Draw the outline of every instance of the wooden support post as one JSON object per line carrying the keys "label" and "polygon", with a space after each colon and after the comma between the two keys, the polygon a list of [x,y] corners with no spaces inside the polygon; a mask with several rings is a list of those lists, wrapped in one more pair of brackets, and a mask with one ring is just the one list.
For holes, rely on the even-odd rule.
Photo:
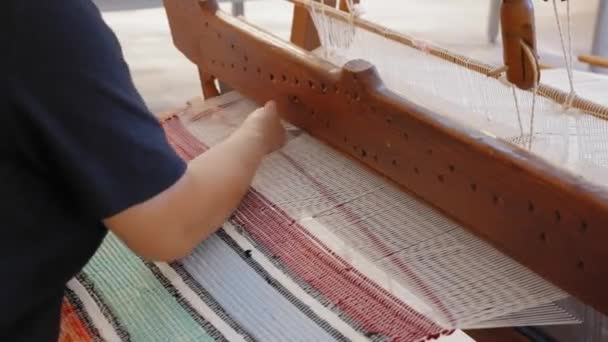
{"label": "wooden support post", "polygon": [[215,81],[216,81],[214,77],[204,71],[199,67],[199,77],[201,81],[201,85],[203,94],[205,99],[211,98],[220,95],[220,93],[216,85]]}
{"label": "wooden support post", "polygon": [[[340,0],[339,9],[345,12],[349,12],[349,9],[347,4],[347,0]],[[359,4],[360,2],[360,0],[352,0],[353,4]]]}
{"label": "wooden support post", "polygon": [[[294,6],[291,36],[291,42],[300,47],[310,51],[316,49],[321,45],[317,31],[309,12],[304,7]],[[322,2],[326,5],[334,7],[336,6],[337,0],[325,0]],[[339,6],[341,10],[348,11],[348,8],[345,0],[340,0]],[[361,0],[354,0],[353,3],[359,3]]]}
{"label": "wooden support post", "polygon": [[320,42],[318,34],[311,16],[307,9],[303,7],[294,6],[291,34],[291,42],[300,47],[307,50],[314,50],[320,46]]}

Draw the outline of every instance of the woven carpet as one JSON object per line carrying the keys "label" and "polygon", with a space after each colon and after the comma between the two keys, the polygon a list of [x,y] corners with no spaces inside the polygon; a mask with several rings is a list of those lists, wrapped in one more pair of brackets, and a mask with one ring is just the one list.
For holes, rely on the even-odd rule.
{"label": "woven carpet", "polygon": [[[302,227],[276,204],[252,187],[238,209],[216,234],[204,242],[187,258],[171,264],[146,262],[126,248],[118,238],[110,234],[98,252],[81,273],[69,282],[63,309],[61,342],[80,341],[425,341],[438,339],[442,341],[470,341],[459,331],[446,331],[358,271]],[[176,114],[162,122],[172,145],[182,158],[189,161],[206,150],[207,146],[189,133]]]}

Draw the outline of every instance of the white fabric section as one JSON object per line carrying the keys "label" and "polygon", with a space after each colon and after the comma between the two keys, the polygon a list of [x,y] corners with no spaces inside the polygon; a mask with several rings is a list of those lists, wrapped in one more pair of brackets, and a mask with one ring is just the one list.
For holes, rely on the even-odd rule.
{"label": "white fabric section", "polygon": [[[441,325],[464,329],[477,326],[501,326],[508,322],[522,322],[520,316],[529,314],[531,309],[540,308],[537,324],[576,322],[568,313],[550,304],[568,296],[535,274],[496,250],[438,212],[369,171],[357,163],[303,133],[294,135],[282,150],[267,157],[253,182],[253,187],[304,226],[312,218],[344,244],[342,248],[355,251],[369,262],[355,265],[364,274],[372,272],[369,263],[411,292],[433,310],[429,312],[419,305],[420,309]],[[182,117],[190,132],[209,145],[216,143],[216,137],[225,136],[233,125],[221,125],[221,116],[225,114],[228,121],[238,122],[255,107],[245,101],[233,106],[226,106],[217,118],[204,118],[194,122],[188,119],[197,113],[187,113]]]}
{"label": "white fabric section", "polygon": [[[361,271],[367,278],[372,280],[382,288],[387,291],[418,312],[428,317],[432,316],[431,308],[421,301],[412,293],[407,289],[402,286],[390,276],[378,268],[372,263],[362,256],[355,250],[333,234],[317,221],[311,218],[304,218],[300,223],[324,244],[355,268]],[[451,335],[447,336],[443,336],[437,341],[442,342],[472,342],[473,340],[461,330],[457,330]]]}
{"label": "white fabric section", "polygon": [[[574,117],[570,123],[570,157],[569,164],[574,171],[595,183],[608,187],[608,150],[608,122],[589,115],[581,114]],[[608,97],[606,93],[608,89],[608,76],[580,71],[574,71],[573,75],[578,95],[600,104],[608,106]],[[568,78],[566,71],[562,69],[545,70],[541,76],[544,83],[565,91],[569,91]]]}
{"label": "white fabric section", "polygon": [[[581,323],[581,321],[572,315],[571,315],[563,308],[553,303],[536,308],[524,310],[508,317],[500,317],[496,319],[479,323],[470,328],[481,328],[501,326],[505,327],[518,326],[531,326],[554,325],[570,325],[574,323]],[[550,325],[546,323],[550,321]]]}
{"label": "white fabric section", "polygon": [[242,335],[237,332],[231,327],[208,306],[183,280],[180,275],[175,272],[172,268],[165,263],[154,263],[160,271],[171,283],[184,299],[187,300],[191,307],[200,315],[217,329],[227,340],[237,342],[244,342],[245,340]]}
{"label": "white fabric section", "polygon": [[307,293],[284,273],[273,265],[271,261],[254,247],[247,239],[237,232],[234,226],[229,223],[225,223],[223,227],[225,232],[244,250],[251,250],[251,257],[269,274],[292,294],[306,305],[317,315],[322,319],[326,321],[346,338],[354,342],[369,340],[347,324],[337,315]]}
{"label": "white fabric section", "polygon": [[380,269],[373,263],[359,253],[350,245],[330,231],[325,225],[313,218],[305,218],[300,221],[301,225],[317,238],[325,245],[353,267],[359,270],[369,279],[418,312],[428,317],[432,318],[433,315],[432,308],[427,305],[416,297],[412,292],[405,288],[390,275]]}
{"label": "white fabric section", "polygon": [[226,312],[234,319],[256,339],[260,341],[331,341],[335,339],[281,295],[270,285],[233,250],[214,234],[202,244],[189,256],[182,261],[184,267],[197,282],[201,284]]}
{"label": "white fabric section", "polygon": [[67,287],[73,291],[78,297],[82,303],[87,313],[95,327],[104,341],[111,342],[121,342],[122,340],[118,335],[116,331],[111,324],[106,318],[94,300],[84,286],[76,279],[73,279],[68,282]]}
{"label": "white fabric section", "polygon": [[[467,327],[471,324],[564,298],[565,294],[550,285],[534,274],[497,251],[426,205],[376,176],[371,174],[355,163],[304,134],[290,142],[281,153],[271,157],[258,174],[253,186],[295,218],[301,220],[309,216],[314,217],[353,248],[435,308],[435,320],[449,326]],[[299,164],[297,168],[285,162],[284,154]],[[446,308],[447,314],[435,302],[434,295]]]}
{"label": "white fabric section", "polygon": [[[389,89],[429,110],[454,119],[464,124],[486,132],[527,149],[560,167],[566,168],[594,182],[608,186],[608,179],[599,175],[608,173],[608,122],[573,109],[565,111],[562,105],[538,95],[532,116],[534,92],[516,89],[514,97],[510,84],[484,75],[427,53],[429,42],[420,42],[418,48],[413,48],[324,15],[321,9],[312,10],[315,25],[320,32],[323,47],[315,51],[318,55],[340,67],[348,60],[363,59],[372,63]],[[566,82],[565,91],[569,92],[567,73],[563,70]],[[577,94],[587,97],[579,91],[579,84],[575,74]],[[545,83],[546,70],[542,70],[541,82]],[[470,60],[462,59],[461,63],[472,64]],[[594,88],[605,92],[606,86]],[[600,102],[605,102],[605,95]]]}

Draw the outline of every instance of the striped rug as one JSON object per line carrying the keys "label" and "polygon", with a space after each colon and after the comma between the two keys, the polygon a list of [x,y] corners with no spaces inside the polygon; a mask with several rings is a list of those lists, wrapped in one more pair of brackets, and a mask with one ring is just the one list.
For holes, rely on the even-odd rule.
{"label": "striped rug", "polygon": [[[82,272],[69,282],[63,309],[61,342],[85,341],[430,341],[470,341],[461,331],[446,331],[366,277],[313,236],[273,202],[252,188],[234,214],[217,233],[203,243],[187,258],[172,264],[147,262],[135,255],[112,233],[108,236],[95,256]],[[208,148],[188,132],[178,117],[174,115],[162,123],[172,145],[182,158],[189,160],[204,152]]]}

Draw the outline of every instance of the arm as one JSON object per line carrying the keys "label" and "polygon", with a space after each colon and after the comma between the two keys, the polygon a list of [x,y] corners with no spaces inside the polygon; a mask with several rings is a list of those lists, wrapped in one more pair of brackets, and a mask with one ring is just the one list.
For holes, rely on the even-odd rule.
{"label": "arm", "polygon": [[105,220],[106,226],[119,236],[135,252],[147,259],[169,261],[185,256],[203,240],[218,229],[239,203],[245,194],[264,155],[279,147],[284,142],[284,133],[273,103],[264,108],[254,112],[235,133],[222,143],[214,147],[191,162],[187,171],[176,184],[149,200],[128,209]]}
{"label": "arm", "polygon": [[[23,154],[23,158],[51,183],[64,190],[64,196],[70,200],[70,214],[102,222],[139,255],[151,260],[172,260],[184,255],[216,229],[237,205],[246,191],[263,156],[283,144],[284,133],[273,104],[253,113],[230,138],[187,165],[170,146],[158,121],[147,109],[143,100],[135,88],[115,35],[109,29],[98,11],[90,1],[69,0],[45,2],[24,0],[15,3],[15,8],[9,7],[17,20],[13,29],[17,38],[7,53],[11,64],[6,67],[11,86],[9,90],[10,99],[21,113],[13,118],[22,131],[16,135],[37,148],[36,153]],[[44,56],[44,63],[40,63],[40,56]]]}

